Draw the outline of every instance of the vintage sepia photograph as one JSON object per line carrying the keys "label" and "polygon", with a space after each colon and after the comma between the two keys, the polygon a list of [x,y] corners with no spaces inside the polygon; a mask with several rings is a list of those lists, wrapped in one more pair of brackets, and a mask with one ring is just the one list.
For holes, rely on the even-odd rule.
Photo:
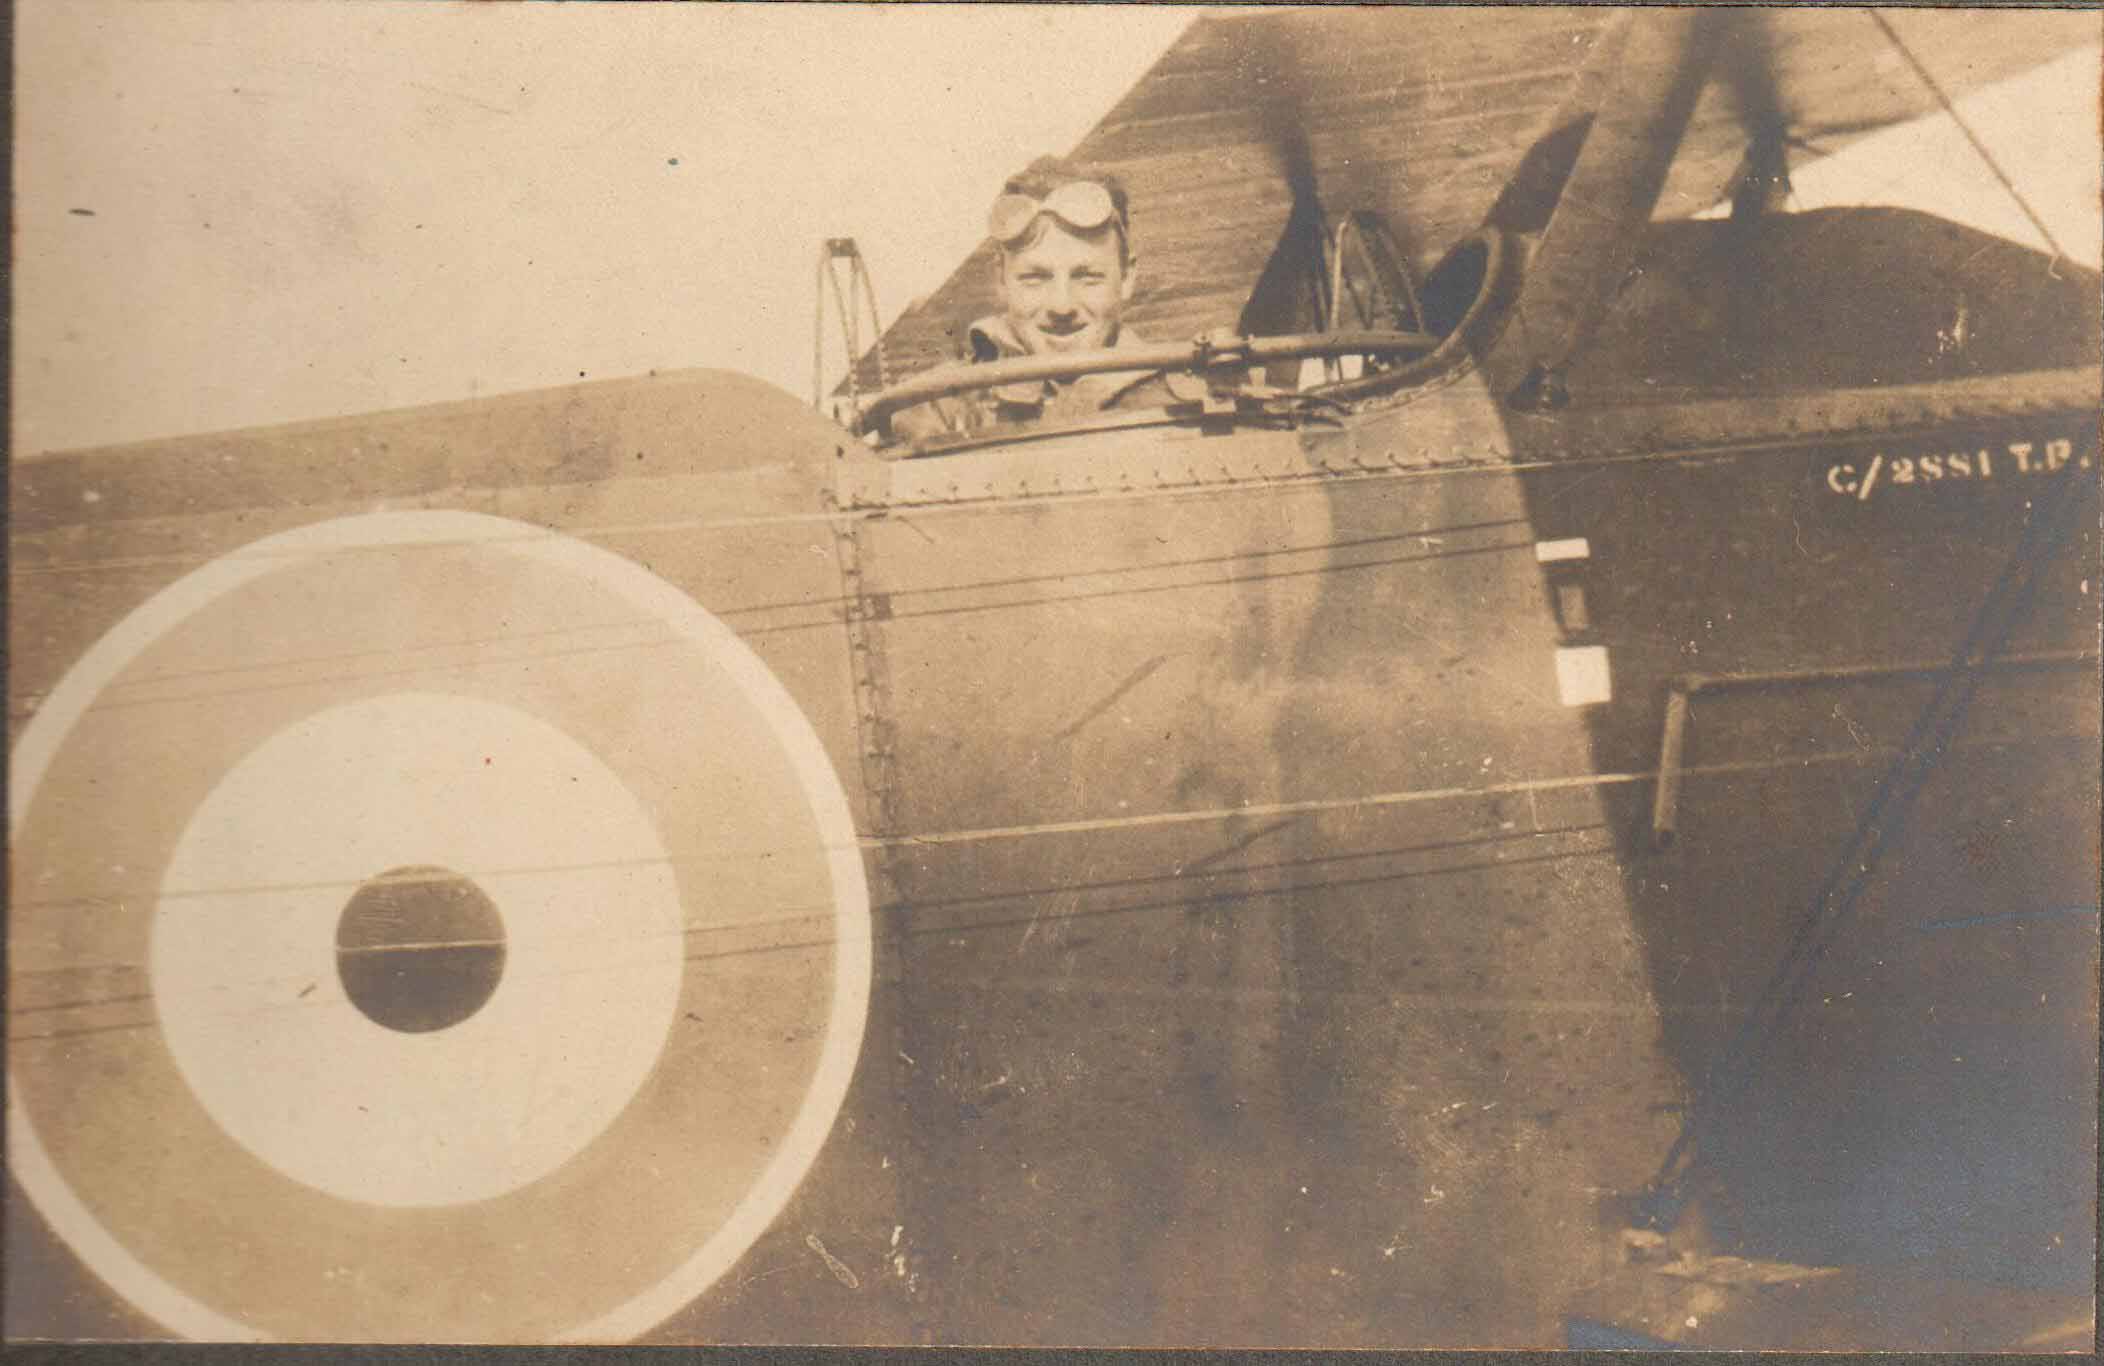
{"label": "vintage sepia photograph", "polygon": [[532,0],[23,0],[15,6],[7,634],[10,854],[6,920],[5,1340],[2088,1352],[2096,1351],[2104,246],[2098,11],[2030,9],[547,3]]}

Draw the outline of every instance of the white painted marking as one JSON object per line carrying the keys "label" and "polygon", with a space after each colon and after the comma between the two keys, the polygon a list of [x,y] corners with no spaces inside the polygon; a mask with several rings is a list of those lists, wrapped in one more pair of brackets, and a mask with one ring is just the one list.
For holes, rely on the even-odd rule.
{"label": "white painted marking", "polygon": [[1570,707],[1599,704],[1612,700],[1612,688],[1607,647],[1595,646],[1559,648],[1556,652],[1556,669],[1559,697],[1563,705]]}
{"label": "white painted marking", "polygon": [[[87,708],[132,661],[211,602],[278,569],[337,551],[469,542],[583,574],[703,648],[763,716],[800,782],[821,839],[834,893],[833,989],[821,1052],[802,1102],[770,1161],[729,1216],[694,1254],[654,1286],[562,1336],[574,1341],[628,1340],[653,1326],[706,1290],[765,1231],[794,1193],[830,1132],[854,1070],[867,1014],[872,948],[867,883],[847,796],[809,720],[765,663],[727,626],[671,584],[616,554],[529,524],[471,512],[383,512],[332,520],[267,537],[185,575],[140,605],[77,660],[26,726],[11,758],[10,828],[18,836],[46,771]],[[180,1333],[208,1340],[253,1340],[263,1335],[255,1327],[217,1311],[169,1283],[115,1238],[64,1180],[29,1116],[16,1078],[9,1076],[7,1095],[8,1165],[50,1223],[90,1268],[143,1312]]]}
{"label": "white painted marking", "polygon": [[[437,1207],[497,1197],[549,1175],[605,1130],[634,1096],[659,1057],[679,1004],[683,954],[681,897],[668,854],[648,815],[612,770],[558,728],[517,709],[476,698],[403,692],[312,713],[253,749],[201,801],[170,860],[152,930],[149,968],[154,1006],[183,1079],[220,1126],[259,1159],[290,1178],[345,1200],[389,1207]],[[439,867],[468,876],[493,900],[504,923],[505,963],[494,994],[469,1018],[427,1034],[392,1031],[368,1019],[342,992],[335,938],[348,887],[395,868]],[[564,868],[519,874],[482,871],[529,865],[535,856]]]}
{"label": "white painted marking", "polygon": [[1878,475],[1885,458],[1882,453],[1873,454],[1873,457],[1856,495],[1859,501],[1868,501],[1876,484]]}
{"label": "white painted marking", "polygon": [[1590,558],[1589,539],[1582,537],[1536,542],[1535,549],[1537,561],[1543,564],[1586,560]]}

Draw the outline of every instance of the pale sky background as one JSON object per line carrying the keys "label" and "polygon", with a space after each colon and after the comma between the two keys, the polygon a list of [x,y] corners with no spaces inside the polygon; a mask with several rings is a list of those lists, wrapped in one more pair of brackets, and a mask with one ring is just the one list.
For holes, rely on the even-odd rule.
{"label": "pale sky background", "polygon": [[[1135,7],[477,5],[361,0],[17,0],[14,452],[22,454],[402,406],[664,369],[730,367],[809,397],[816,251],[826,235],[854,235],[872,264],[885,318],[936,286],[978,240],[984,207],[1005,174],[1037,152],[1070,149],[1198,13]],[[2099,259],[2098,48],[2088,48],[1960,104],[2072,257]],[[1955,130],[1940,118],[1889,131],[1797,176],[1797,203],[1909,203],[2031,242],[2036,235]]]}

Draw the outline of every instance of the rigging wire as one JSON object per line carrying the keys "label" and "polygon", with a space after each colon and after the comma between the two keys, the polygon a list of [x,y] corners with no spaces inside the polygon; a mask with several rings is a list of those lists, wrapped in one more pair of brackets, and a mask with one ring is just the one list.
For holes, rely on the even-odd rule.
{"label": "rigging wire", "polygon": [[[1207,855],[1166,874],[1012,888],[966,896],[873,904],[871,913],[896,923],[892,933],[902,938],[992,932],[1030,924],[1089,921],[1345,888],[1365,887],[1560,860],[1614,856],[1614,846],[1590,841],[1604,826],[1579,824],[1312,857],[1215,866]],[[1353,797],[859,840],[860,847],[967,843],[983,840],[1230,822],[1266,814],[1318,815],[1512,792],[1552,791],[1649,783],[1656,775],[1648,771],[1521,781],[1476,789],[1427,789]],[[714,935],[759,934],[830,921],[831,906],[812,903],[772,908],[771,913],[633,937],[632,943],[674,937],[703,945],[681,954],[689,962],[832,947],[836,938],[819,930],[814,937],[722,947],[705,942]],[[1289,873],[1505,845],[1530,845],[1546,838],[1558,844],[1547,852],[1393,869],[1349,876],[1285,877]],[[1703,774],[1769,772],[1816,763],[1855,764],[1867,757],[1855,748],[1793,758],[1726,761],[1692,767]],[[151,992],[122,992],[8,1007],[8,1016],[48,1015],[148,1002]],[[721,860],[677,855],[669,859],[610,860],[595,864],[472,870],[475,877],[510,876],[590,867],[693,866]],[[152,1019],[32,1031],[9,1029],[9,1046],[154,1026]],[[143,963],[111,961],[22,970],[30,977],[142,972]],[[279,891],[354,885],[345,881],[307,884],[252,884],[179,892],[174,895],[270,895]],[[1082,903],[1067,910],[1011,909],[1074,891],[1084,894]],[[463,938],[392,947],[402,949],[469,947],[486,941]],[[89,907],[94,897],[25,903],[47,910]],[[1138,892],[1144,899],[1095,901],[1122,891]],[[2091,907],[2068,907],[2048,914],[2094,913]],[[1280,874],[1281,881],[1252,880],[1262,873]],[[2094,741],[2094,735],[2056,737]],[[941,914],[963,910],[961,920]],[[1919,929],[1946,928],[1932,921]]]}
{"label": "rigging wire", "polygon": [[1936,98],[1942,109],[1966,138],[1975,152],[2054,254],[2056,261],[2067,259],[2066,253],[2044,221],[2022,194],[1979,136],[1955,107],[1949,96],[1927,68],[1907,45],[1887,18],[1875,9],[1866,11],[1918,78]]}
{"label": "rigging wire", "polygon": [[1715,1057],[1651,1183],[1637,1201],[1639,1219],[1650,1226],[1669,1230],[1677,1223],[1706,1144],[1717,1135],[1753,1087],[1770,1047],[1796,1012],[1819,962],[1838,940],[1891,845],[1905,830],[1916,797],[1959,741],[1960,726],[1988,667],[2003,654],[2012,635],[2027,617],[2044,573],[2072,534],[2085,490],[2078,461],[2070,459],[2037,501],[2013,552],[1969,621],[1931,700],[1920,714],[1845,846],[1839,853],[1782,955],[1735,1033]]}

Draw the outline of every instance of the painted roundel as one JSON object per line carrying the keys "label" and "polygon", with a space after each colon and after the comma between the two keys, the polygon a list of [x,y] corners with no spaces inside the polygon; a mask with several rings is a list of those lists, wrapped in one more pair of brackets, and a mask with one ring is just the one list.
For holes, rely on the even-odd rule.
{"label": "painted roundel", "polygon": [[861,1045],[871,969],[867,890],[847,800],[814,732],[785,688],[733,632],[672,586],[623,558],[543,529],[479,515],[431,512],[352,517],[272,537],[197,570],[142,605],[77,663],[25,731],[13,757],[11,974],[73,998],[10,1038],[10,1163],[44,1216],[92,1269],[141,1310],[193,1337],[476,1341],[628,1338],[702,1292],[768,1226],[819,1152]]}

